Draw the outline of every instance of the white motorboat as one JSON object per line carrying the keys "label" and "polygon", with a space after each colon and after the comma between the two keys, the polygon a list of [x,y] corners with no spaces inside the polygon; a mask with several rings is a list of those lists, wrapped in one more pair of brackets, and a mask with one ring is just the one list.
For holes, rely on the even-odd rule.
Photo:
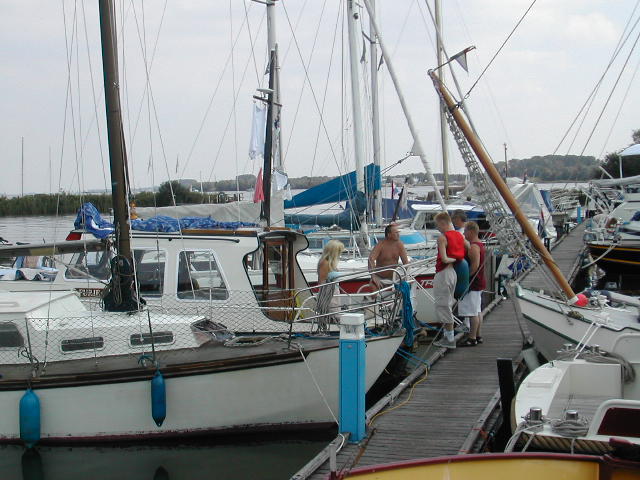
{"label": "white motorboat", "polygon": [[513,410],[514,423],[518,425],[511,442],[510,448],[518,442],[539,449],[568,452],[605,453],[610,451],[609,439],[616,438],[640,444],[640,384],[638,380],[640,372],[640,332],[619,334],[609,353],[593,348],[580,351],[570,349],[562,353],[562,359],[555,360],[536,369],[526,377],[518,390]]}

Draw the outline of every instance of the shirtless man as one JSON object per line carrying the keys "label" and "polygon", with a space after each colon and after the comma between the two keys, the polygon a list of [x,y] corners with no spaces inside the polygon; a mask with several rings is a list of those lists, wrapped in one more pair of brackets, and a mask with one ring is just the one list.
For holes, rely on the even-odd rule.
{"label": "shirtless man", "polygon": [[[385,238],[374,247],[369,256],[368,263],[368,267],[370,271],[378,268],[398,265],[400,259],[404,265],[410,262],[406,252],[404,245],[400,240],[398,227],[394,224],[389,224],[385,229]],[[372,283],[378,288],[382,288],[382,284],[381,279],[386,279],[393,280],[393,270],[387,270],[372,274]]]}

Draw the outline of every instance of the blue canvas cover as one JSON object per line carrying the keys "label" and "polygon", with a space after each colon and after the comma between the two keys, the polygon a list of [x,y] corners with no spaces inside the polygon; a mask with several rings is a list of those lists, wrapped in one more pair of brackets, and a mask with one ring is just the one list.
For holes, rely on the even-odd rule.
{"label": "blue canvas cover", "polygon": [[[256,227],[256,223],[244,222],[219,222],[210,217],[184,217],[177,219],[167,216],[159,215],[145,220],[141,219],[136,219],[131,221],[131,228],[134,230],[152,232],[177,232],[183,229],[237,229],[243,227]],[[77,229],[84,229],[88,231],[98,238],[105,238],[109,235],[114,232],[114,225],[103,219],[95,206],[90,203],[84,203],[78,211],[74,226]]]}
{"label": "blue canvas cover", "polygon": [[[357,191],[356,184],[356,173],[354,171],[306,190],[296,195],[290,200],[284,202],[284,209],[331,203],[343,202],[354,198]],[[375,190],[380,190],[381,186],[381,180],[380,167],[370,164],[365,167],[365,188],[367,192],[371,192]]]}

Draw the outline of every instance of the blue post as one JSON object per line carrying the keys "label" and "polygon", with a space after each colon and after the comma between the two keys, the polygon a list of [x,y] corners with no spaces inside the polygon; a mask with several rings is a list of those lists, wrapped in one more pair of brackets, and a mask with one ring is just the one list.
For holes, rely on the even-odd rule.
{"label": "blue post", "polygon": [[580,224],[582,223],[582,208],[579,204],[577,207],[577,223]]}
{"label": "blue post", "polygon": [[342,314],[340,321],[339,364],[339,426],[340,432],[350,432],[350,442],[355,443],[360,442],[366,435],[365,415],[366,373],[365,337],[364,332],[364,314]]}

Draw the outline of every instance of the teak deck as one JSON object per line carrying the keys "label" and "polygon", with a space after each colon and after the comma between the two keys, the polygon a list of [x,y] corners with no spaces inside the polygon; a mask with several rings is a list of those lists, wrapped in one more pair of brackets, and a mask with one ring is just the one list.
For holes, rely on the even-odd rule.
{"label": "teak deck", "polygon": [[[496,358],[516,358],[522,350],[523,339],[517,320],[513,302],[509,299],[500,303],[486,316],[482,332],[485,343],[475,347],[461,348],[448,352],[433,365],[426,379],[414,387],[410,400],[406,404],[375,418],[368,438],[360,445],[346,444],[337,456],[337,471],[354,467],[407,460],[416,458],[467,453],[461,450],[468,436],[495,396],[498,386]],[[582,235],[585,226],[579,225],[554,248],[553,255],[565,275],[572,281],[578,271],[580,254],[583,248]],[[538,266],[528,273],[521,283],[528,288],[548,288],[548,283]],[[325,479],[329,473],[329,462],[325,461],[314,473],[310,464],[293,478]],[[391,409],[406,401],[412,389],[408,388],[386,409]],[[428,358],[437,348],[430,346],[427,352],[421,352],[421,357]]]}

